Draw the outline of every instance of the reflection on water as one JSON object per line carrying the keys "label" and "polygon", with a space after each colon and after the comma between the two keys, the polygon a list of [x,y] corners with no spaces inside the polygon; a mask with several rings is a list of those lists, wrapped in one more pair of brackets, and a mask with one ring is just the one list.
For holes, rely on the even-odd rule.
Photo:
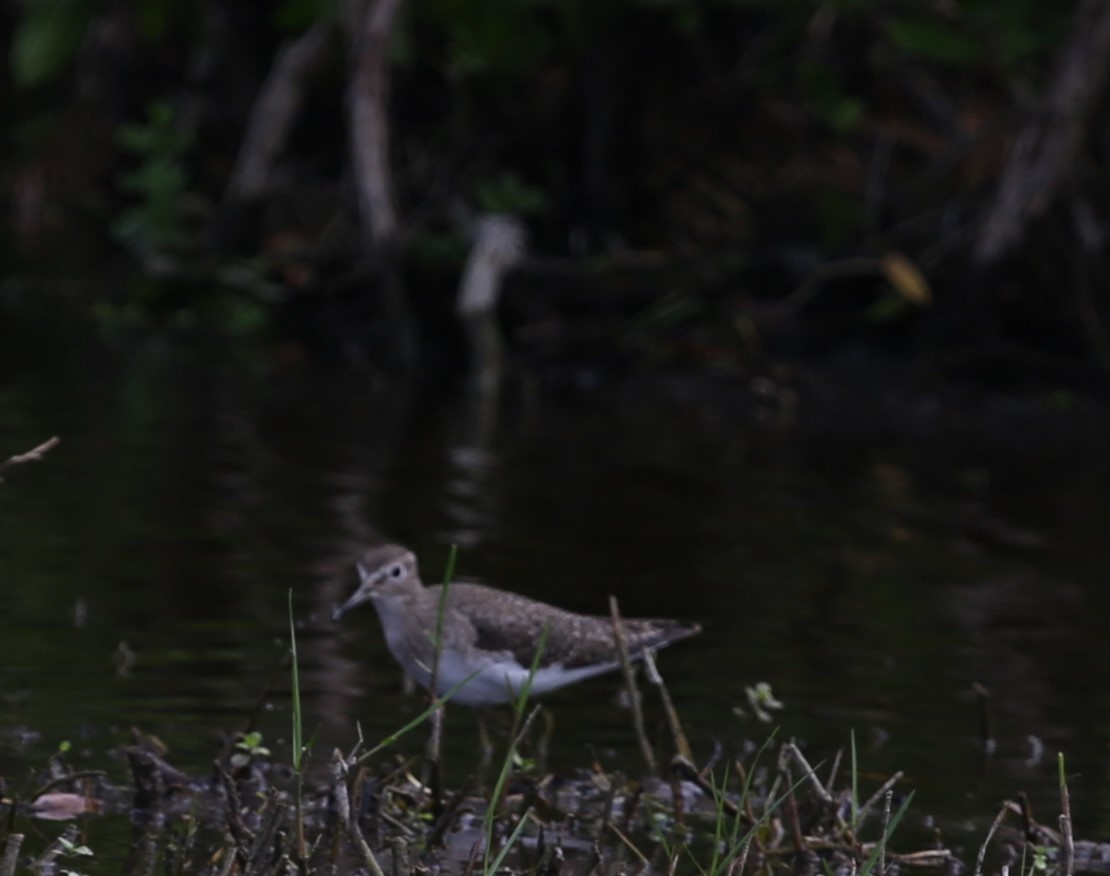
{"label": "reflection on water", "polygon": [[[459,394],[369,381],[333,371],[261,371],[203,351],[151,348],[120,358],[93,347],[5,342],[0,357],[0,452],[6,456],[60,433],[64,443],[47,460],[14,473],[0,488],[0,641],[0,773],[17,778],[68,739],[78,766],[99,766],[135,725],[169,743],[174,764],[206,772],[220,736],[257,722],[277,751],[287,736],[286,604],[291,589],[299,624],[305,709],[321,750],[354,744],[357,723],[370,741],[398,728],[422,710],[421,697],[406,695],[370,607],[333,626],[329,613],[356,585],[352,560],[369,541],[388,536],[418,551],[426,581],[439,579],[451,544],[460,545],[458,574],[580,611],[603,613],[613,593],[625,614],[696,619],[706,631],[660,655],[660,665],[700,758],[771,731],[740,712],[746,687],[767,680],[785,705],[779,733],[808,743],[815,760],[830,756],[855,731],[867,780],[902,768],[926,812],[990,821],[1001,798],[1028,789],[1046,819],[1054,811],[1055,751],[1067,753],[1077,818],[1099,821],[1108,710],[1106,611],[1108,477],[1102,461],[939,438],[881,442],[843,428],[795,430],[757,425],[734,409],[729,390],[641,381],[556,399],[513,389],[493,416]],[[637,750],[611,676],[550,697],[555,730],[550,762],[563,771],[600,759],[637,770]],[[457,708],[449,714],[449,766],[468,772],[478,739],[473,717]],[[997,753],[984,765],[978,751],[974,682],[985,685]],[[1047,757],[1030,762],[1031,736],[1043,741]],[[651,732],[664,739],[661,713],[648,709]],[[420,732],[398,748],[418,752]]]}

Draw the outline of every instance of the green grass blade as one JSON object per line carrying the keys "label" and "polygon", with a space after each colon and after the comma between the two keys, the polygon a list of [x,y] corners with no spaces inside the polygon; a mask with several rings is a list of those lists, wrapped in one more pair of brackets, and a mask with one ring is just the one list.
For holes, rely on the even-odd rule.
{"label": "green grass blade", "polygon": [[445,703],[460,689],[472,680],[479,673],[476,671],[456,684],[442,696],[437,698],[415,718],[357,758],[356,763],[361,763],[370,757],[398,741],[402,737],[426,721],[434,711]]}
{"label": "green grass blade", "polygon": [[518,828],[508,840],[491,868],[489,857],[492,844],[495,814],[511,772],[519,740],[520,724],[545,647],[549,631],[549,625],[545,623],[540,635],[526,679],[513,703],[514,717],[510,740],[502,766],[490,798],[485,818],[485,829],[486,841],[484,855],[484,873],[489,874],[494,873],[498,865],[512,845],[525,818],[521,818]]}
{"label": "green grass blade", "polygon": [[880,841],[876,842],[872,851],[859,869],[859,876],[868,876],[875,868],[880,856],[887,845],[898,824],[906,813],[915,793],[911,791],[902,802],[897,811],[891,818]]}
{"label": "green grass blade", "polygon": [[[531,811],[531,807],[526,807],[519,819],[516,826],[495,858],[492,863],[488,864],[485,869],[486,876],[491,876],[499,871],[505,858],[516,843],[523,831],[524,826]],[[487,844],[486,854],[488,858],[488,846]]]}

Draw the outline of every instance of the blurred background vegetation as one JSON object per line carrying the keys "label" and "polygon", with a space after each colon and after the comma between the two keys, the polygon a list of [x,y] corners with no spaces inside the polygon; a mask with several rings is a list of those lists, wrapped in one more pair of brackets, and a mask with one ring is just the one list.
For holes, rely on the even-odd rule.
{"label": "blurred background vegetation", "polygon": [[[691,365],[747,375],[771,362],[868,354],[912,362],[933,374],[1102,386],[1110,358],[1104,331],[1108,221],[1105,77],[1110,49],[1110,15],[1100,3],[999,0],[289,0],[271,3],[192,0],[26,0],[0,13],[10,63],[0,93],[5,132],[0,179],[6,222],[0,308],[25,303],[32,285],[60,312],[87,316],[105,328],[156,332],[206,326],[237,336],[266,337],[291,355],[396,366],[409,356],[393,344],[400,318],[412,321],[419,361],[440,368],[464,358],[453,303],[477,217],[512,214],[527,227],[529,252],[507,275],[499,316],[516,363],[589,360],[601,368]],[[384,183],[397,228],[375,231],[358,194],[374,175],[357,161],[360,96],[385,115],[370,135],[386,156]],[[391,307],[390,272],[402,291]]]}

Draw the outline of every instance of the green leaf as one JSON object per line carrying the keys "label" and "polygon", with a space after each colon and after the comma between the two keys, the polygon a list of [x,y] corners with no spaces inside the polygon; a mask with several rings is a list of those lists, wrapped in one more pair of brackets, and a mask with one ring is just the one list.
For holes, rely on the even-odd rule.
{"label": "green leaf", "polygon": [[24,13],[17,26],[12,40],[11,67],[14,82],[21,87],[30,87],[43,83],[56,75],[72,60],[92,18],[91,4],[86,0],[29,0],[24,5]]}

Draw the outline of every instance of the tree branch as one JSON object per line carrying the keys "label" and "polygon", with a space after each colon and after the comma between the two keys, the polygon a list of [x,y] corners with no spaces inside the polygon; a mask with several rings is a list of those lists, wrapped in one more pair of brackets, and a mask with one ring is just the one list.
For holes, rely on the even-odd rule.
{"label": "tree branch", "polygon": [[1041,111],[1027,122],[1013,143],[994,201],[975,241],[973,260],[980,265],[994,263],[1006,257],[1021,240],[1030,221],[1045,212],[1074,172],[1075,159],[1088,129],[1090,119],[1110,72],[1110,5],[1101,0],[1085,0],[1077,10],[1072,34],[1064,48],[1046,92]]}

